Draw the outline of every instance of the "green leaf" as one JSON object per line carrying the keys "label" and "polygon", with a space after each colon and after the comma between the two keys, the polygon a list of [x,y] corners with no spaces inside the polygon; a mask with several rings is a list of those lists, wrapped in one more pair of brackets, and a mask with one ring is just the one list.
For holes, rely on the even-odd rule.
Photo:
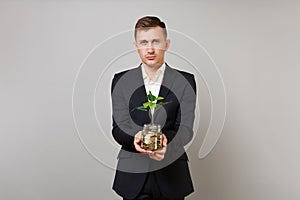
{"label": "green leaf", "polygon": [[148,111],[148,109],[143,106],[140,106],[135,109],[137,109],[143,111]]}
{"label": "green leaf", "polygon": [[150,90],[147,96],[148,98],[148,102],[143,103],[142,106],[137,107],[132,110],[132,111],[136,109],[143,111],[148,111],[150,108],[151,114],[151,123],[153,123],[154,114],[155,110],[156,110],[171,102],[172,101],[166,102],[161,102],[157,103],[157,101],[165,99],[164,98],[159,96],[157,97],[154,96]]}
{"label": "green leaf", "polygon": [[149,103],[150,110],[154,110],[156,106],[156,103],[150,102],[149,101],[150,105]]}
{"label": "green leaf", "polygon": [[171,101],[167,102],[159,102],[158,105],[163,106],[171,102]]}
{"label": "green leaf", "polygon": [[159,96],[155,99],[158,100],[163,100],[164,98]]}
{"label": "green leaf", "polygon": [[144,109],[145,108],[149,107],[149,106],[151,102],[146,102],[144,103],[143,104]]}
{"label": "green leaf", "polygon": [[147,96],[149,100],[150,102],[151,100],[151,102],[156,100],[156,98],[151,92],[150,90],[149,93]]}

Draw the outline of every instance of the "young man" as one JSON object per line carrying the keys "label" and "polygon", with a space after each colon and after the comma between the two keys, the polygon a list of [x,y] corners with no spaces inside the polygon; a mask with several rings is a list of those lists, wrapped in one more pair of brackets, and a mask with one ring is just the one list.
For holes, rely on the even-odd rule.
{"label": "young man", "polygon": [[[159,200],[183,200],[188,195],[194,191],[192,182],[188,166],[188,158],[183,147],[193,138],[193,130],[194,114],[196,98],[196,84],[193,75],[188,73],[171,68],[165,61],[165,54],[170,44],[170,40],[167,39],[167,33],[165,24],[158,17],[147,16],[138,20],[135,26],[135,47],[141,59],[142,63],[136,68],[115,74],[112,83],[113,128],[112,133],[115,140],[122,146],[118,158],[118,164],[113,185],[113,189],[125,200],[144,200],[148,199]],[[147,95],[150,90],[154,96],[162,96],[164,102],[171,102],[156,112],[155,119],[155,123],[161,124],[163,136],[163,147],[161,150],[151,151],[141,148],[141,131],[144,124],[149,124],[150,120],[149,113],[135,109],[147,101]]]}

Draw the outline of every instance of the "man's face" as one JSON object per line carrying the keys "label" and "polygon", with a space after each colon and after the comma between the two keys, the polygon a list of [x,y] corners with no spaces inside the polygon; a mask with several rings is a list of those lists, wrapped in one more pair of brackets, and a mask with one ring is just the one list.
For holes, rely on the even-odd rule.
{"label": "man's face", "polygon": [[138,30],[136,34],[136,39],[135,46],[140,57],[143,63],[148,66],[152,68],[155,68],[161,66],[164,62],[164,54],[167,49],[168,49],[170,42],[170,41],[166,39],[163,33],[163,29],[160,27],[152,27],[154,28],[144,29]]}

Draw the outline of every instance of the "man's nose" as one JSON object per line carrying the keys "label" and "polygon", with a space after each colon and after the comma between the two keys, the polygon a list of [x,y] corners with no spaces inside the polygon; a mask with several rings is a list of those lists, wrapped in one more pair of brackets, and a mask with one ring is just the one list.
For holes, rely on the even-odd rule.
{"label": "man's nose", "polygon": [[147,47],[147,52],[154,52],[154,48],[152,44],[149,44]]}

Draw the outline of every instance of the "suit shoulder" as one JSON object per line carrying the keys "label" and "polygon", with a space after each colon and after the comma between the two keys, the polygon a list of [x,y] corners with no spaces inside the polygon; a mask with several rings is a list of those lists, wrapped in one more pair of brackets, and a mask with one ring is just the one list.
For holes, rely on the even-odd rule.
{"label": "suit shoulder", "polygon": [[182,75],[187,79],[194,79],[194,75],[191,73],[177,69],[178,68],[174,68],[170,66],[166,63],[166,66],[170,68],[168,69],[174,70]]}
{"label": "suit shoulder", "polygon": [[193,74],[188,72],[176,69],[175,70],[185,77],[185,78],[189,83],[192,87],[194,91],[195,93],[196,91],[196,84],[195,79]]}
{"label": "suit shoulder", "polygon": [[115,73],[113,78],[112,81],[112,92],[116,84],[120,79],[121,77],[129,72],[136,72],[139,68],[140,67],[137,67],[133,68],[122,71]]}
{"label": "suit shoulder", "polygon": [[114,74],[114,79],[118,79],[123,76],[123,75],[129,71],[130,70],[123,70],[125,71],[118,72]]}
{"label": "suit shoulder", "polygon": [[191,73],[184,71],[176,69],[176,71],[182,74],[185,78],[189,79],[193,79],[194,77],[195,76]]}
{"label": "suit shoulder", "polygon": [[114,74],[114,79],[118,80],[120,78],[125,74],[128,72],[132,72],[138,70],[141,65],[137,66],[139,67],[136,67],[128,69],[118,72]]}
{"label": "suit shoulder", "polygon": [[122,76],[128,72],[130,70],[126,70],[119,72],[114,74],[114,75],[111,86],[111,92],[113,92],[113,90],[116,84]]}

